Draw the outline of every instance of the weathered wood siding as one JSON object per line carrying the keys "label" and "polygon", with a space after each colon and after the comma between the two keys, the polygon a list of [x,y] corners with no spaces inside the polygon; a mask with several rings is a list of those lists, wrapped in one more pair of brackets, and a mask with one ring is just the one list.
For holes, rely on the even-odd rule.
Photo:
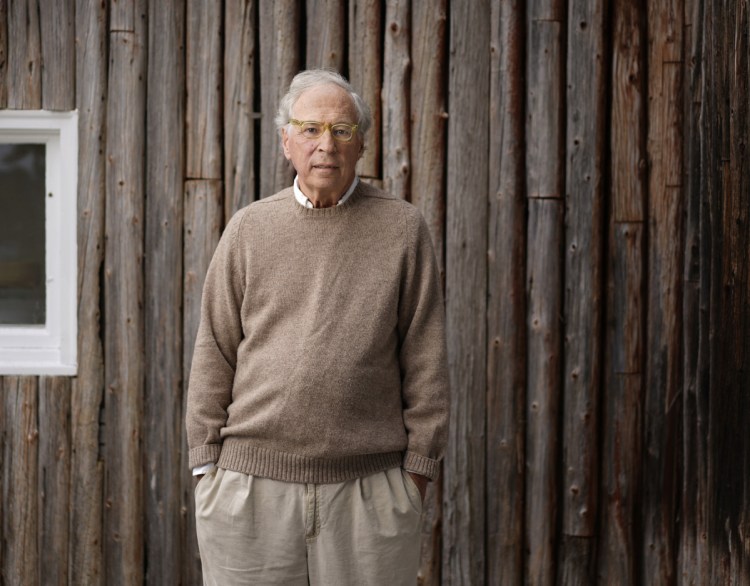
{"label": "weathered wood siding", "polygon": [[71,483],[70,528],[76,528],[77,538],[71,541],[69,583],[104,584],[102,519],[104,512],[102,494],[104,479],[104,459],[100,444],[100,419],[104,390],[102,309],[100,302],[103,286],[101,271],[104,255],[105,195],[105,137],[108,45],[106,4],[77,0],[76,11],[76,33],[80,43],[76,55],[76,104],[79,114],[79,158],[77,230],[78,234],[78,375],[73,380],[71,399],[71,469],[76,480]]}
{"label": "weathered wood siding", "polygon": [[293,173],[282,154],[274,117],[281,93],[300,67],[326,66],[346,74],[374,111],[359,174],[419,206],[430,226],[445,284],[452,389],[450,439],[441,479],[427,490],[420,585],[750,585],[750,376],[750,5],[748,0],[525,0],[280,0],[107,0],[0,0],[0,109],[79,110],[78,228],[78,374],[74,377],[0,376],[0,584],[200,584],[200,573],[184,427],[185,398],[204,275],[221,232],[234,211],[289,184]]}
{"label": "weathered wood siding", "polygon": [[457,197],[447,197],[445,240],[461,244],[446,247],[446,315],[449,332],[448,351],[451,387],[459,391],[451,394],[451,418],[449,432],[449,446],[444,463],[442,583],[456,585],[482,583],[485,573],[485,532],[486,464],[485,459],[486,355],[487,219],[489,147],[487,95],[489,91],[490,2],[483,0],[473,3],[452,2],[450,7],[449,66],[448,101],[462,104],[461,111],[448,118],[447,167],[455,171],[447,174],[446,194],[454,193]]}
{"label": "weathered wood siding", "polygon": [[146,582],[154,585],[168,583],[190,569],[187,544],[186,512],[190,511],[190,502],[183,497],[188,485],[181,486],[185,466],[179,455],[183,452],[182,318],[183,232],[184,213],[183,190],[185,171],[185,38],[185,4],[180,0],[149,5],[148,63],[146,109],[146,172],[144,287],[145,353],[145,377],[142,439],[145,446],[163,446],[158,450],[145,450],[143,454],[144,476]]}

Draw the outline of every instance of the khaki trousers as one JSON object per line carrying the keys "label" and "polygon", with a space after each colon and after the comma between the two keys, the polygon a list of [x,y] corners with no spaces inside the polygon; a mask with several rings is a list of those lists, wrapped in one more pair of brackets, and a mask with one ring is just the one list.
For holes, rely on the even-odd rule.
{"label": "khaki trousers", "polygon": [[420,554],[420,524],[422,504],[418,488],[407,472],[397,468],[338,484],[307,484],[287,483],[215,468],[200,480],[195,491],[197,532],[205,585],[364,586],[415,586]]}

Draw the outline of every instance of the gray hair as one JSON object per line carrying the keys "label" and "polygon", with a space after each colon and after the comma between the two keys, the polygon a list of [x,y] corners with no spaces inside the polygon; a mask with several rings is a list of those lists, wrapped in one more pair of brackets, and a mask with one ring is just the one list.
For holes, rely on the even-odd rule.
{"label": "gray hair", "polygon": [[335,85],[343,89],[351,96],[357,115],[358,132],[363,139],[372,122],[372,117],[370,109],[366,102],[356,93],[350,83],[336,71],[328,69],[312,69],[298,73],[293,79],[286,94],[282,97],[275,120],[277,127],[281,129],[287,126],[292,115],[292,108],[301,95],[309,89],[323,85]]}

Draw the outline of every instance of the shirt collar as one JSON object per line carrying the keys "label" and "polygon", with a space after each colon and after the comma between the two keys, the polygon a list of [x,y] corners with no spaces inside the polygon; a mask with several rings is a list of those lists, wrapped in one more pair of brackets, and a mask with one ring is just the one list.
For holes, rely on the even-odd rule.
{"label": "shirt collar", "polygon": [[[300,205],[307,208],[314,208],[314,206],[310,200],[306,197],[299,187],[298,180],[298,176],[295,176],[293,187],[295,198]],[[342,205],[352,194],[359,182],[359,177],[355,176],[354,180],[348,189],[335,205]]]}

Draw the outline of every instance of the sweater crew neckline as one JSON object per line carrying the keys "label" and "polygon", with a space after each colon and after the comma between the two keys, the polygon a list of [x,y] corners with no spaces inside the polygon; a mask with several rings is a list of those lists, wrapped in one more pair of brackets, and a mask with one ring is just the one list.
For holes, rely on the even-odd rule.
{"label": "sweater crew neckline", "polygon": [[331,218],[341,216],[347,214],[363,196],[362,183],[360,179],[350,197],[342,203],[334,206],[322,208],[309,208],[304,206],[299,203],[294,195],[293,188],[290,188],[290,195],[289,199],[295,213],[302,217],[308,217]]}

